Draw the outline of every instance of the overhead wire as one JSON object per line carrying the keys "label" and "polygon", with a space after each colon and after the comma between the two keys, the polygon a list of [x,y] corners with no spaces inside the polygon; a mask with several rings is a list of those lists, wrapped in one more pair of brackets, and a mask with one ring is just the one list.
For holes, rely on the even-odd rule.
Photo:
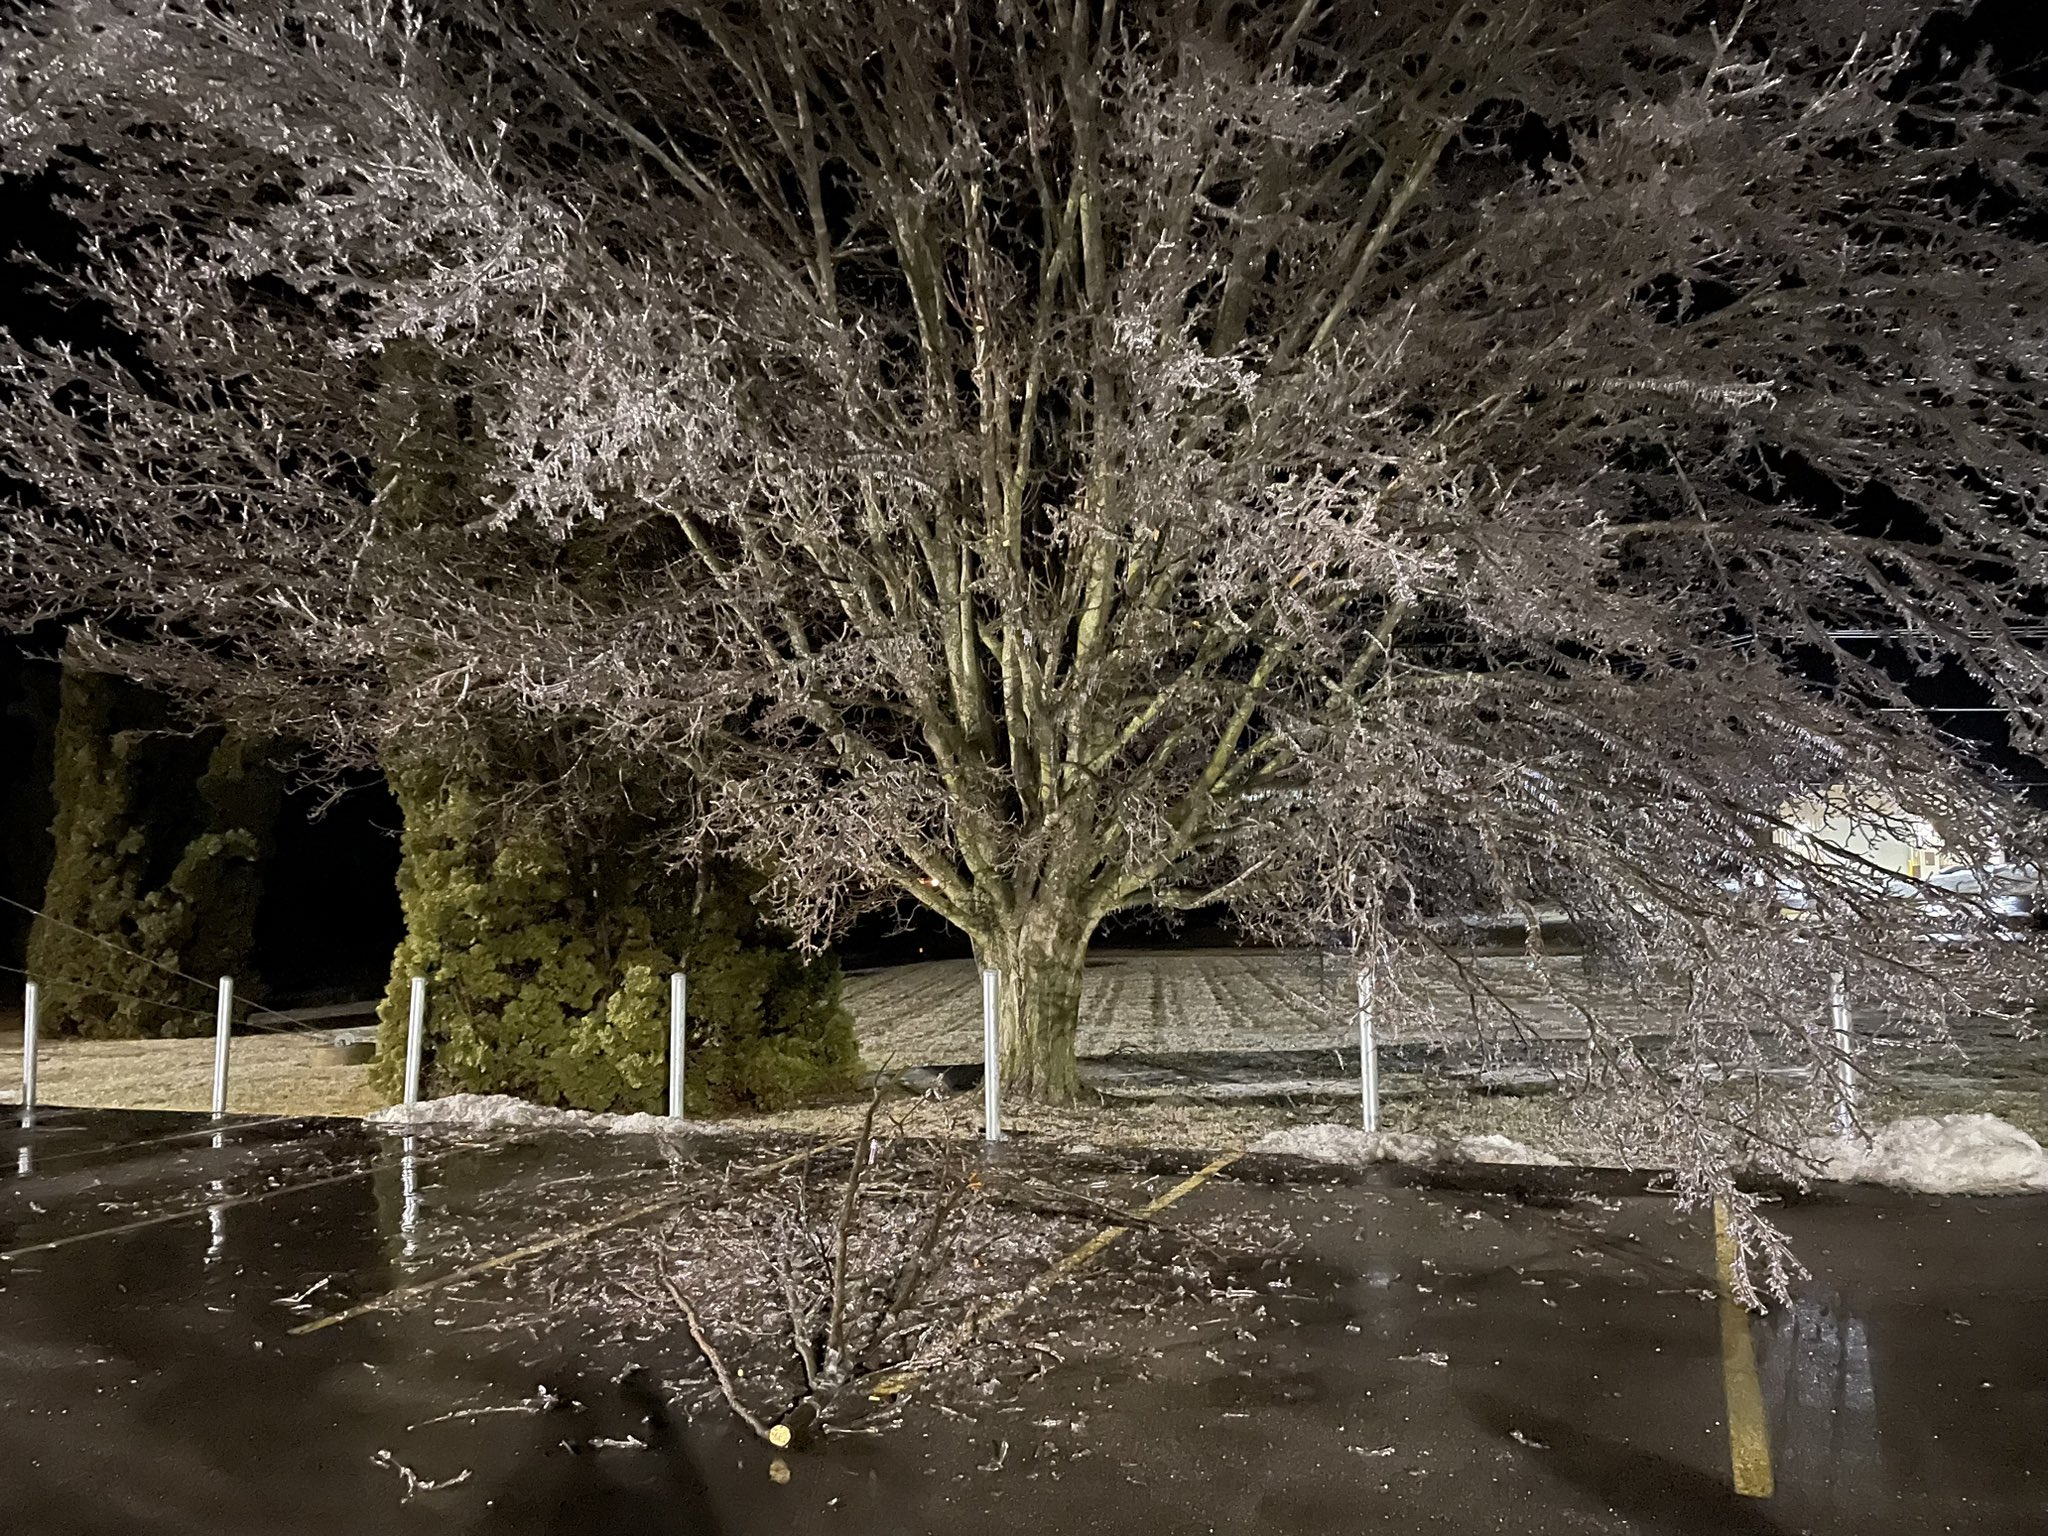
{"label": "overhead wire", "polygon": [[[0,903],[9,906],[86,938],[114,952],[208,991],[215,990],[218,984],[192,975],[14,898],[0,894]],[[215,1018],[215,1014],[158,1000],[117,993],[82,982],[36,977],[16,967],[0,967],[52,986],[67,986],[102,995],[203,1018]],[[232,1004],[250,1010],[242,1022],[251,1027],[278,1033],[297,1032],[303,1027],[299,1021],[255,1003],[237,994]],[[274,1025],[260,1022],[265,1017],[283,1021]]]}
{"label": "overhead wire", "polygon": [[156,999],[147,998],[81,982],[41,978],[27,970],[13,965],[0,964],[0,969],[21,976],[26,980],[33,980],[44,986],[69,988],[121,1001],[128,1001],[163,1010],[208,1020],[215,1019],[213,1014]]}

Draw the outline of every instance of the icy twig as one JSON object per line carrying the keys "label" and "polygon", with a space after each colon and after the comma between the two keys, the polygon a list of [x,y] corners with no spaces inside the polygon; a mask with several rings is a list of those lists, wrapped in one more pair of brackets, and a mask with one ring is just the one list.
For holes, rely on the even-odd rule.
{"label": "icy twig", "polygon": [[660,1283],[683,1314],[693,1340],[713,1372],[721,1392],[730,1408],[757,1437],[770,1444],[774,1443],[768,1426],[748,1408],[740,1398],[724,1360],[705,1334],[696,1308],[670,1276],[662,1274]]}
{"label": "icy twig", "polygon": [[567,1407],[572,1409],[579,1405],[541,1383],[534,1397],[510,1404],[477,1407],[453,1411],[425,1421],[415,1427],[500,1414],[538,1414]]}
{"label": "icy twig", "polygon": [[372,1457],[373,1463],[391,1468],[401,1476],[406,1487],[401,1502],[409,1502],[416,1494],[440,1491],[466,1483],[472,1476],[470,1469],[465,1469],[448,1478],[433,1480],[423,1478],[411,1467],[398,1461],[389,1450],[380,1450]]}

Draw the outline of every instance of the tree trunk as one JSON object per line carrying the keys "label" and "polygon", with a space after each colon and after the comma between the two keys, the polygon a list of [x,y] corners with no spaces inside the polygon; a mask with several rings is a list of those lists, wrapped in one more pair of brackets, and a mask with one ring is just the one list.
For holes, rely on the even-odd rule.
{"label": "tree trunk", "polygon": [[992,933],[972,935],[978,960],[1001,971],[998,1017],[1001,1091],[1005,1100],[1021,1099],[1050,1104],[1072,1104],[1080,1093],[1076,1049],[1086,951],[1093,925],[1078,917],[1071,907],[1031,910]]}

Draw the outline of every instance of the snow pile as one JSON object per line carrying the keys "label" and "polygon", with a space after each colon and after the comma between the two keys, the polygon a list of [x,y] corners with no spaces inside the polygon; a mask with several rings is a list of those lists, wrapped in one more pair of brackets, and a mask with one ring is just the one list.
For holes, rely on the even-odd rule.
{"label": "snow pile", "polygon": [[1805,1150],[1821,1179],[1868,1183],[1927,1194],[2003,1194],[2048,1193],[2048,1153],[2025,1131],[1993,1115],[1977,1113],[1900,1119],[1879,1127],[1865,1140],[1858,1138],[1821,1138],[1809,1143]]}
{"label": "snow pile", "polygon": [[1564,1159],[1515,1141],[1503,1135],[1491,1134],[1463,1137],[1452,1144],[1450,1150],[1453,1160],[1467,1163],[1536,1166],[1564,1166]]}
{"label": "snow pile", "polygon": [[1414,1164],[1442,1161],[1453,1162],[1558,1166],[1563,1160],[1498,1135],[1470,1136],[1446,1144],[1419,1133],[1369,1132],[1339,1124],[1319,1124],[1275,1130],[1250,1145],[1251,1152],[1287,1155],[1317,1161],[1354,1165],[1387,1162]]}
{"label": "snow pile", "polygon": [[518,1129],[571,1130],[613,1135],[679,1135],[700,1133],[705,1127],[697,1122],[680,1122],[648,1113],[618,1115],[541,1106],[509,1096],[460,1093],[421,1102],[413,1106],[395,1105],[364,1116],[367,1124],[398,1130],[422,1128],[488,1130]]}
{"label": "snow pile", "polygon": [[1285,1130],[1269,1131],[1250,1145],[1253,1152],[1277,1152],[1286,1157],[1304,1157],[1315,1163],[1425,1163],[1435,1161],[1438,1146],[1430,1137],[1410,1135],[1400,1131],[1362,1131],[1351,1125],[1289,1125]]}

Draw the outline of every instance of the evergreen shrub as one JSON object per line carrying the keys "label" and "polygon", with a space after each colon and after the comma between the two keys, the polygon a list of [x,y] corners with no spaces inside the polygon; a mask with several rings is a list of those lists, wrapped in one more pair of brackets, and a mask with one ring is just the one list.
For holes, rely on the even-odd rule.
{"label": "evergreen shrub", "polygon": [[687,1107],[693,1114],[742,1107],[770,1109],[853,1085],[859,1064],[836,961],[800,957],[756,913],[748,880],[728,867],[675,876],[621,839],[608,847],[586,847],[538,820],[503,826],[471,786],[425,770],[392,776],[406,818],[399,885],[406,926],[383,1005],[375,1081],[394,1099],[401,1091],[411,976],[428,977],[427,1091],[508,1094],[548,1105],[614,1112],[659,1111],[665,1107],[669,973],[680,968],[688,975]]}
{"label": "evergreen shrub", "polygon": [[251,968],[255,915],[283,786],[262,745],[220,728],[196,733],[180,728],[163,701],[116,677],[67,669],[62,679],[54,755],[54,860],[28,944],[28,971],[41,987],[43,1028],[54,1034],[125,1038],[204,1034],[213,1030],[214,978],[234,974],[243,996],[261,995]]}

